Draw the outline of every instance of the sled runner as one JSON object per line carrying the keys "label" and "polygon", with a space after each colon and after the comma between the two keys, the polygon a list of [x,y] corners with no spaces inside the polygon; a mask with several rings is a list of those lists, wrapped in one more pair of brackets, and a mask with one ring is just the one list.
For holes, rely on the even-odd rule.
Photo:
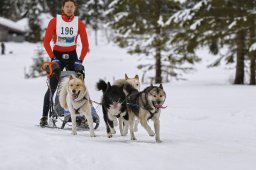
{"label": "sled runner", "polygon": [[[84,73],[72,71],[62,71],[60,77],[60,79],[58,87],[54,96],[52,93],[50,89],[50,106],[48,123],[48,127],[64,129],[66,125],[71,126],[71,116],[69,111],[62,108],[59,102],[59,86],[62,79],[69,76],[73,75],[77,77],[83,76],[84,78]],[[76,117],[76,121],[78,129],[89,129],[89,124],[88,126],[87,120],[84,115],[79,115]],[[91,105],[91,109],[93,121],[93,125],[94,129],[97,129],[99,125],[100,121],[100,119],[95,108],[94,107],[92,102],[90,99]],[[46,63],[43,65],[43,69],[48,73],[48,79],[51,75],[52,73],[55,68],[53,68],[57,65]],[[62,121],[61,125],[59,125],[58,120]],[[49,82],[49,78],[48,81],[48,87],[51,88],[50,87]]]}

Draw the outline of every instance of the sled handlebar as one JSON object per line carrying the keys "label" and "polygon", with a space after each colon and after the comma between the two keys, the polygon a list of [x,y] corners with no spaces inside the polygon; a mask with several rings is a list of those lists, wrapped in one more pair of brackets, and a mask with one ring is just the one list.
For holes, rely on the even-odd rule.
{"label": "sled handlebar", "polygon": [[48,78],[53,74],[53,70],[57,69],[59,66],[56,62],[44,62],[42,66],[42,70],[45,71],[46,71]]}

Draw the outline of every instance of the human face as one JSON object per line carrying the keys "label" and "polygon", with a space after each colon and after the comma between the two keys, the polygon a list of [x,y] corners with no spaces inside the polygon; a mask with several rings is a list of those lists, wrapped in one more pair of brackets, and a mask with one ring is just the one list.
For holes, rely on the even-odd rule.
{"label": "human face", "polygon": [[65,15],[67,15],[69,17],[74,16],[75,10],[76,8],[74,3],[70,1],[68,2],[66,2],[62,8],[63,11]]}

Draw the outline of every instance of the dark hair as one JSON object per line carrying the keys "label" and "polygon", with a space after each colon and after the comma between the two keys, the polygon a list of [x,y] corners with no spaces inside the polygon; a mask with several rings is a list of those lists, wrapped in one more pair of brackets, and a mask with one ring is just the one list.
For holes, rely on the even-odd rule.
{"label": "dark hair", "polygon": [[62,7],[64,7],[65,3],[68,2],[73,2],[76,7],[77,7],[77,2],[74,0],[63,0],[62,3]]}

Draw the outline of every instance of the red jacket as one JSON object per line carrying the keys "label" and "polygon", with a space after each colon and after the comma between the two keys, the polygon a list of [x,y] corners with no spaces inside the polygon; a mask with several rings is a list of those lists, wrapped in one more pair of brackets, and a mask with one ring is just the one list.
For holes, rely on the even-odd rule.
{"label": "red jacket", "polygon": [[[60,52],[68,52],[76,50],[76,45],[68,47],[64,47],[56,45],[54,45],[53,49],[51,48],[50,43],[53,37],[54,43],[55,44],[56,42],[56,36],[57,38],[56,31],[56,17],[52,18],[54,19],[51,19],[48,25],[44,38],[44,46],[50,58],[54,58],[54,57],[53,50],[59,51]],[[79,60],[83,60],[84,59],[88,51],[89,45],[86,30],[85,24],[79,19],[78,22],[78,33],[80,36],[82,44],[82,49]],[[64,15],[62,15],[62,19],[67,22],[69,22],[73,20],[74,18],[74,16],[70,18],[68,16]],[[77,38],[76,41],[77,43]]]}

